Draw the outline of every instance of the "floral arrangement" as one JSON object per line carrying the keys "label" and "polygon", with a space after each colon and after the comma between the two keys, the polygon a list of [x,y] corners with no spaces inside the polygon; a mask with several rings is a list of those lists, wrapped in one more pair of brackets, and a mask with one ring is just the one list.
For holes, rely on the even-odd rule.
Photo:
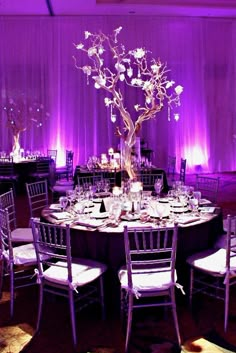
{"label": "floral arrangement", "polygon": [[[131,180],[135,178],[135,172],[132,166],[131,150],[136,141],[136,137],[140,130],[142,123],[147,120],[154,118],[163,108],[166,101],[168,108],[168,119],[170,119],[170,110],[173,104],[177,106],[180,105],[180,96],[183,90],[183,86],[175,85],[175,81],[167,79],[167,66],[158,59],[150,57],[151,52],[143,48],[137,48],[127,51],[124,45],[118,42],[118,36],[122,29],[122,26],[113,31],[112,35],[107,35],[101,32],[97,33],[92,33],[85,31],[85,43],[74,44],[77,49],[86,53],[90,61],[90,64],[83,66],[78,65],[78,60],[74,57],[76,68],[82,70],[87,77],[88,83],[91,77],[96,89],[102,89],[106,91],[107,95],[104,100],[106,107],[110,108],[112,121],[115,121],[114,116],[114,108],[119,111],[124,123],[124,131],[121,131],[119,127],[116,127],[116,134],[123,138],[124,144],[123,156],[124,160],[124,166]],[[134,113],[136,117],[126,110],[124,98],[120,88],[123,83],[133,88],[140,89],[143,94],[143,101],[134,105]],[[105,63],[105,53],[109,50],[113,58],[109,62]]]}

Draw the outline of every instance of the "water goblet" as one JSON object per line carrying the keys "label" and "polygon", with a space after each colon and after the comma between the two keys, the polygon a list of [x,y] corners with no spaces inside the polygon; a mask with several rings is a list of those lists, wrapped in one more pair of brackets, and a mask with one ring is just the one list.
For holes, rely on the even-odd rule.
{"label": "water goblet", "polygon": [[198,211],[199,201],[197,198],[191,198],[189,201],[190,209],[191,207],[192,212],[198,215]]}
{"label": "water goblet", "polygon": [[154,184],[155,192],[156,192],[158,199],[160,196],[160,194],[163,186],[163,182],[162,179],[158,178],[160,179],[156,179]]}
{"label": "water goblet", "polygon": [[59,199],[60,207],[61,207],[64,212],[68,203],[68,198],[65,196],[61,196]]}

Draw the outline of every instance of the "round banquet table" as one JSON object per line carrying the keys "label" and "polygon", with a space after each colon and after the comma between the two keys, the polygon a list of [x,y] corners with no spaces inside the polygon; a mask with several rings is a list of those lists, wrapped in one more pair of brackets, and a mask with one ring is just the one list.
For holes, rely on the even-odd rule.
{"label": "round banquet table", "polygon": [[[71,224],[71,236],[72,256],[89,258],[103,262],[108,266],[108,279],[106,282],[106,287],[110,300],[112,300],[112,305],[119,303],[118,294],[119,296],[119,284],[117,274],[118,269],[125,264],[125,253],[122,229],[124,225],[128,223],[133,227],[138,222],[125,222],[121,221],[118,229],[114,228],[107,228],[99,230],[95,228],[88,228],[85,226]],[[188,292],[189,274],[188,268],[186,264],[186,258],[194,253],[208,248],[212,246],[216,240],[218,236],[224,233],[223,226],[223,219],[221,209],[216,207],[214,213],[205,217],[199,221],[187,224],[179,225],[177,245],[176,265],[178,281],[183,286],[186,293]],[[52,216],[52,211],[49,207],[42,210],[41,221],[53,223],[59,222]],[[111,297],[111,292],[113,293]]]}

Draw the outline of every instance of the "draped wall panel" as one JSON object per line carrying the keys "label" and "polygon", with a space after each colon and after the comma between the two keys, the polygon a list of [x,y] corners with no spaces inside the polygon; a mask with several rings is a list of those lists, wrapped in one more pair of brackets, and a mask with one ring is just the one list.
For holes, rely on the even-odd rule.
{"label": "draped wall panel", "polygon": [[[114,133],[116,125],[122,125],[117,111],[117,121],[114,125],[110,120],[109,112],[104,104],[105,91],[95,89],[92,81],[88,83],[84,74],[75,68],[73,55],[77,55],[80,65],[88,64],[89,60],[85,55],[75,50],[74,44],[84,40],[84,31],[96,32],[100,30],[107,33],[120,26],[124,27],[119,36],[119,40],[129,49],[144,47],[152,52],[153,57],[158,58],[167,63],[170,77],[184,87],[181,106],[171,111],[171,122],[167,118],[167,108],[163,110],[155,119],[145,122],[142,127],[141,136],[154,151],[153,162],[156,166],[165,167],[167,163],[167,156],[175,154],[178,162],[182,156],[187,158],[188,172],[203,171],[231,171],[236,169],[236,91],[235,87],[236,75],[236,19],[162,17],[150,16],[105,16],[49,17],[0,17],[0,70],[1,106],[4,106],[5,97],[15,97],[20,93],[33,101],[38,100],[50,115],[40,128],[33,125],[21,134],[21,146],[26,150],[46,152],[47,148],[56,148],[59,152],[59,164],[64,162],[64,149],[72,149],[75,153],[75,163],[84,164],[91,155],[99,155],[112,147],[116,148],[119,142]],[[10,153],[12,146],[12,137],[10,129],[6,127],[6,119],[2,108],[0,116],[1,120],[0,130],[1,134],[0,149]],[[123,87],[127,107],[130,111],[138,101],[140,95],[128,87]],[[180,114],[179,122],[173,119],[176,112]]]}

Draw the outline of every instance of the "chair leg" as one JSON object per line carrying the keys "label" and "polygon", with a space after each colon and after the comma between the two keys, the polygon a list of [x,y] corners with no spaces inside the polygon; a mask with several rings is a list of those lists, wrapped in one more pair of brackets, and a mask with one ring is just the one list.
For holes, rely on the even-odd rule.
{"label": "chair leg", "polygon": [[71,322],[72,330],[73,342],[74,348],[76,348],[77,342],[76,326],[75,321],[75,315],[74,300],[74,296],[73,289],[70,289],[69,287],[69,300],[70,310]]}
{"label": "chair leg", "polygon": [[132,322],[133,310],[133,296],[130,292],[128,298],[128,310],[127,323],[126,334],[125,349],[125,353],[128,353],[128,349],[130,337],[131,331]]}
{"label": "chair leg", "polygon": [[106,316],[105,312],[104,297],[104,288],[103,277],[102,275],[99,279],[100,287],[100,302],[102,310],[102,318],[104,321]]}
{"label": "chair leg", "polygon": [[175,289],[173,286],[171,289],[171,298],[172,306],[172,310],[174,321],[175,328],[178,341],[179,346],[181,346],[181,340],[179,328],[177,313],[176,308],[175,293]]}
{"label": "chair leg", "polygon": [[41,320],[42,313],[43,299],[43,284],[40,284],[39,291],[39,298],[38,311],[37,324],[36,329],[36,333],[39,329]]}
{"label": "chair leg", "polygon": [[4,259],[2,258],[0,262],[0,299],[2,298],[3,286],[4,269],[5,263],[4,264]]}
{"label": "chair leg", "polygon": [[226,284],[225,285],[225,300],[224,317],[224,329],[225,333],[227,331],[228,321],[229,305],[229,279],[228,279]]}
{"label": "chair leg", "polygon": [[192,307],[192,303],[193,287],[194,275],[194,271],[191,267],[190,272],[190,288],[189,297],[189,301],[190,307]]}
{"label": "chair leg", "polygon": [[9,264],[10,268],[10,317],[13,318],[14,310],[14,273],[13,264]]}

